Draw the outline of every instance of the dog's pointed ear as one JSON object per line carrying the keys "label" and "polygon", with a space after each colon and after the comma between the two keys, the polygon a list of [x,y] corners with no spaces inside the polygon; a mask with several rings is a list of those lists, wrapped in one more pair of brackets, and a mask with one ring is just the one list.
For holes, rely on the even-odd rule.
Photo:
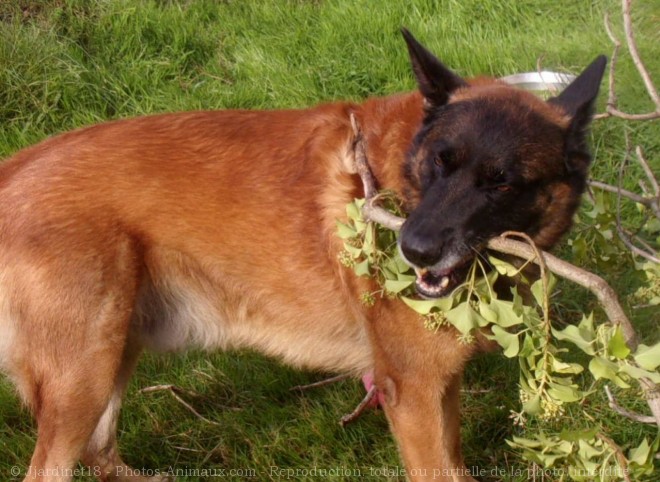
{"label": "dog's pointed ear", "polygon": [[548,102],[561,108],[571,119],[571,130],[578,132],[584,131],[590,122],[595,102],[604,73],[607,62],[607,59],[603,54],[594,60],[579,76],[556,97],[549,99]]}
{"label": "dog's pointed ear", "polygon": [[586,145],[586,131],[591,121],[595,103],[608,59],[603,54],[594,60],[577,78],[556,97],[550,98],[548,102],[561,108],[571,119],[568,127],[566,149],[573,154],[573,165],[566,166],[571,170],[576,170],[586,173],[590,159]]}
{"label": "dog's pointed ear", "polygon": [[401,31],[407,45],[412,66],[420,91],[428,103],[432,106],[442,106],[446,103],[452,91],[468,84],[464,80],[442,64],[435,56],[416,40],[412,34],[404,27]]}
{"label": "dog's pointed ear", "polygon": [[594,60],[577,78],[556,97],[550,99],[547,101],[560,107],[573,118],[580,117],[586,117],[587,122],[593,110],[594,103],[597,96],[607,62],[607,59],[603,54]]}

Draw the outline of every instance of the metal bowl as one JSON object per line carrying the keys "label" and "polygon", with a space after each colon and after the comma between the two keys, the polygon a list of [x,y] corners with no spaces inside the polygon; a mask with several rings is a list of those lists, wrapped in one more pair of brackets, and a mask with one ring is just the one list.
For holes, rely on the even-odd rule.
{"label": "metal bowl", "polygon": [[547,71],[542,71],[538,72],[528,72],[509,75],[499,79],[511,85],[524,89],[540,93],[546,93],[552,95],[559,93],[575,79],[576,75]]}

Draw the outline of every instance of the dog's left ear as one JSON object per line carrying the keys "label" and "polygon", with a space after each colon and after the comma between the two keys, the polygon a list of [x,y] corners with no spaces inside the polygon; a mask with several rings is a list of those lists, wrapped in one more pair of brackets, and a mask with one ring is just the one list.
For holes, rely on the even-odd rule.
{"label": "dog's left ear", "polygon": [[[603,54],[594,60],[572,83],[556,97],[550,98],[548,102],[561,108],[571,118],[567,135],[567,149],[572,152],[581,153],[586,152],[586,131],[591,121],[595,102],[604,73],[607,62],[607,58]],[[572,166],[586,171],[586,166]]]}
{"label": "dog's left ear", "polygon": [[407,45],[411,62],[417,81],[420,91],[426,100],[431,106],[436,107],[444,105],[447,101],[451,92],[460,87],[467,86],[467,82],[443,65],[435,56],[416,40],[412,34],[406,29],[402,27],[401,31]]}

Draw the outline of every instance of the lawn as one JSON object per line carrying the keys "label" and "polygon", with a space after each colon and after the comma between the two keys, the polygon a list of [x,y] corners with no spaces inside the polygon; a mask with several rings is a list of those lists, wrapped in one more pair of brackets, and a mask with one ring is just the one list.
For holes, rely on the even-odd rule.
{"label": "lawn", "polygon": [[[231,108],[264,109],[303,107],[338,99],[358,100],[415,88],[400,30],[405,25],[446,63],[462,75],[502,75],[536,70],[539,61],[545,69],[577,73],[600,53],[611,53],[611,44],[603,28],[603,14],[610,11],[617,34],[622,35],[618,1],[507,0],[258,1],[12,0],[0,3],[0,158],[58,132],[106,120],[159,112]],[[338,418],[352,410],[364,394],[359,382],[347,381],[301,393],[289,388],[324,378],[329,374],[299,372],[250,352],[219,354],[192,353],[181,356],[144,356],[126,397],[120,424],[120,448],[130,466],[167,471],[171,466],[185,474],[177,480],[248,480],[287,480],[285,469],[318,470],[315,474],[292,476],[289,480],[356,480],[357,470],[365,480],[401,480],[397,451],[382,413],[373,410],[346,428],[339,427]],[[466,464],[486,470],[485,480],[525,481],[532,466],[504,442],[520,431],[509,418],[510,410],[518,409],[517,364],[495,354],[477,357],[468,367],[463,400],[463,433]],[[633,123],[607,119],[596,121],[591,141],[596,155],[593,177],[613,182],[624,148],[623,133],[627,131],[633,143],[643,145],[655,171],[660,173],[660,131],[657,121]],[[35,438],[35,426],[15,396],[8,381],[0,377],[0,480],[18,480],[11,468],[28,464]],[[634,15],[638,44],[653,78],[660,83],[660,60],[658,56],[660,3],[651,0],[635,2]],[[619,292],[627,309],[634,305],[632,295],[640,282],[628,263],[591,263],[597,252],[573,259],[574,251],[565,246],[557,251],[565,257],[603,273]],[[653,110],[629,57],[622,52],[617,75],[619,106],[628,112]],[[602,408],[585,408],[626,448],[655,433]],[[565,323],[595,308],[592,299],[568,285],[554,299],[554,309]],[[649,342],[658,341],[659,312],[647,308],[633,311],[634,319]],[[186,391],[181,396],[200,416],[194,414],[166,391],[143,393],[140,389],[157,384],[172,384]],[[626,188],[635,189],[638,172],[632,169],[626,177]],[[590,230],[585,215],[576,229]],[[334,470],[334,477],[319,477],[320,470]]]}

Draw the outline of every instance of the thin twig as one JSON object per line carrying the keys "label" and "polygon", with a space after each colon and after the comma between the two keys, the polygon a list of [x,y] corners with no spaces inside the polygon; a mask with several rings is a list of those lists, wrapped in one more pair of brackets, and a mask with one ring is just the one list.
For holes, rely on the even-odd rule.
{"label": "thin twig", "polygon": [[618,194],[635,202],[641,204],[645,206],[650,206],[652,199],[644,197],[638,194],[619,187],[613,186],[603,182],[591,180],[587,183],[592,187],[597,188],[605,191],[613,193]]}
{"label": "thin twig", "polygon": [[660,197],[660,186],[656,176],[652,170],[648,162],[645,157],[643,152],[641,146],[636,146],[635,152],[636,154],[636,158],[644,170],[646,175],[653,187],[654,193],[656,197]]}
{"label": "thin twig", "polygon": [[181,404],[189,411],[198,418],[203,421],[210,424],[218,426],[221,425],[217,422],[210,420],[203,416],[198,412],[189,404],[179,396],[177,392],[181,392],[186,393],[186,391],[174,385],[158,385],[144,388],[138,391],[142,393],[149,393],[159,391],[167,391]]}
{"label": "thin twig", "polygon": [[618,236],[624,244],[630,251],[647,259],[653,259],[653,253],[648,253],[638,247],[633,243],[631,238],[627,235],[622,226],[621,217],[621,201],[622,199],[621,192],[623,181],[623,173],[627,165],[630,153],[630,139],[627,131],[624,131],[625,135],[625,143],[626,145],[625,154],[622,159],[618,170],[617,195],[616,200],[615,219],[615,223]]}
{"label": "thin twig", "polygon": [[[633,253],[653,262],[660,263],[660,259],[656,256],[654,251],[648,251],[639,247],[633,242],[633,238],[627,234],[622,225],[621,218],[621,203],[622,195],[621,193],[623,181],[623,174],[629,159],[631,149],[629,136],[626,130],[625,135],[626,150],[618,171],[618,177],[616,211],[616,228],[618,236],[627,248]],[[655,180],[652,173],[646,173],[654,182]],[[649,208],[653,203],[654,199],[650,199]],[[639,162],[646,171],[643,163],[645,160]]]}
{"label": "thin twig", "polygon": [[644,240],[635,234],[630,231],[626,229],[624,229],[625,233],[630,237],[635,240],[635,242],[639,243],[647,252],[655,252],[655,248],[654,248]]}
{"label": "thin twig", "polygon": [[631,14],[631,0],[622,0],[622,8],[624,29],[629,52],[638,71],[646,87],[649,96],[656,106],[657,114],[660,114],[660,98],[653,82],[650,77],[649,73],[641,59],[634,37]]}
{"label": "thin twig", "polygon": [[610,438],[599,432],[595,435],[609,446],[613,450],[619,466],[621,470],[621,474],[623,478],[626,482],[632,482],[630,478],[628,466],[628,461],[623,453],[622,449]]}
{"label": "thin twig", "polygon": [[638,239],[636,236],[632,236],[628,234],[626,230],[620,224],[619,220],[617,220],[616,227],[618,236],[626,247],[634,254],[640,256],[645,259],[654,263],[660,263],[660,258],[654,255],[654,254],[643,249],[634,244],[632,240],[633,238]]}
{"label": "thin twig", "polygon": [[630,411],[620,406],[616,400],[610,389],[608,385],[605,385],[604,389],[608,399],[610,408],[615,412],[627,418],[637,422],[648,424],[655,424],[655,420],[654,417],[640,414]]}
{"label": "thin twig", "polygon": [[368,391],[364,398],[352,412],[348,414],[343,416],[340,420],[340,425],[345,426],[359,418],[366,409],[370,404],[372,400],[377,394],[377,390],[376,386],[371,386]]}
{"label": "thin twig", "polygon": [[618,58],[618,55],[621,43],[614,35],[612,31],[609,19],[609,13],[605,13],[604,22],[605,29],[610,39],[614,44],[614,48],[610,60],[608,81],[609,91],[607,103],[607,107],[616,107],[617,103],[617,100],[615,92],[615,69]]}
{"label": "thin twig", "polygon": [[464,393],[472,395],[485,394],[494,392],[493,391],[493,389],[468,389],[462,388],[464,389],[460,389],[461,393]]}
{"label": "thin twig", "polygon": [[614,89],[615,67],[621,43],[613,33],[607,13],[604,18],[605,29],[610,39],[614,45],[609,71],[609,94],[606,108],[606,112],[594,116],[595,120],[612,116],[628,120],[637,120],[642,121],[660,118],[660,97],[650,76],[640,56],[634,37],[632,26],[632,20],[630,10],[631,4],[631,0],[622,0],[622,13],[626,43],[634,64],[638,71],[645,85],[648,94],[655,105],[655,110],[651,112],[640,114],[632,114],[624,112],[618,109],[617,104],[617,100]]}
{"label": "thin twig", "polygon": [[324,386],[343,381],[351,377],[347,374],[342,374],[312,383],[303,385],[298,385],[290,388],[289,391],[303,391]]}

